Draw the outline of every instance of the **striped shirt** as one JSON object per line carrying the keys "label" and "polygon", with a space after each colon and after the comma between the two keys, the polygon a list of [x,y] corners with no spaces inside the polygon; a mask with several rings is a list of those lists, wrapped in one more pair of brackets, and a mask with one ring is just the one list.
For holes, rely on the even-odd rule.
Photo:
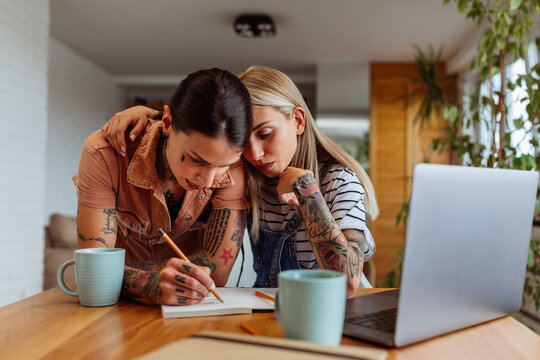
{"label": "striped shirt", "polygon": [[[362,231],[366,239],[365,262],[373,257],[375,250],[375,244],[372,236],[366,225],[366,216],[364,206],[364,199],[365,191],[356,174],[342,165],[334,162],[320,180],[319,185],[322,194],[331,213],[341,230],[354,229]],[[261,189],[262,199],[259,198],[260,228],[283,233],[287,224],[293,216],[296,210],[295,206],[281,203],[277,193],[278,178],[274,179],[266,179],[266,183]],[[319,268],[305,228],[303,220],[296,234],[296,249],[298,262],[302,268]],[[320,163],[320,168],[326,163]]]}

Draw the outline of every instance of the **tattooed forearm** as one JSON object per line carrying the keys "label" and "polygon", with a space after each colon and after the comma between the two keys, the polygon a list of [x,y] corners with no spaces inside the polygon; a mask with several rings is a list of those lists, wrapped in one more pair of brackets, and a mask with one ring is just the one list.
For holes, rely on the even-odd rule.
{"label": "tattooed forearm", "polygon": [[161,290],[159,286],[160,280],[159,272],[153,271],[146,271],[138,269],[134,269],[127,266],[124,269],[124,274],[122,286],[122,295],[123,295],[136,300],[144,299],[149,300],[155,303],[161,298]]}
{"label": "tattooed forearm", "polygon": [[211,274],[214,274],[216,270],[216,264],[210,261],[206,254],[202,254],[200,255],[196,255],[189,258],[191,262],[197,265],[202,266],[208,267],[211,271]]}
{"label": "tattooed forearm", "polygon": [[222,255],[219,257],[222,258],[224,260],[224,264],[226,264],[229,259],[233,259],[236,258],[232,255],[233,249],[231,248],[232,249],[227,249],[223,248],[222,251]]}
{"label": "tattooed forearm", "polygon": [[127,261],[126,260],[125,265],[136,269],[148,271],[158,271],[162,270],[165,266],[166,265],[166,261],[155,262],[151,261]]}
{"label": "tattooed forearm", "polygon": [[333,245],[324,243],[312,243],[315,253],[320,260],[320,264],[322,264],[322,268],[336,270],[336,271],[345,272],[346,270],[344,262],[339,250]]}
{"label": "tattooed forearm", "polygon": [[347,242],[344,236],[330,212],[315,180],[312,174],[305,174],[294,182],[293,189],[296,194],[300,204],[300,210],[306,223],[308,234],[313,241],[320,242],[331,243],[339,246],[340,250],[344,247],[346,252]]}
{"label": "tattooed forearm", "polygon": [[117,226],[116,211],[113,209],[103,209],[103,213],[104,213],[106,217],[105,222],[105,227],[100,230],[106,235],[117,234]]}
{"label": "tattooed forearm", "polygon": [[226,232],[231,211],[230,209],[223,209],[219,210],[214,210],[211,214],[207,224],[206,231],[203,242],[203,247],[207,254],[211,257],[215,256],[218,250],[221,246],[222,242]]}
{"label": "tattooed forearm", "polygon": [[353,239],[346,238],[333,217],[321,193],[318,185],[312,174],[305,174],[296,180],[293,185],[293,189],[300,203],[299,209],[306,224],[306,231],[312,244],[314,252],[320,266],[324,268],[336,270],[347,274],[349,279],[349,283],[357,283],[361,274],[361,270],[363,266],[363,250],[365,240],[361,231],[353,230],[347,230],[348,233],[353,231]]}
{"label": "tattooed forearm", "polygon": [[361,271],[363,267],[364,257],[365,241],[365,237],[363,232],[358,230],[346,230],[346,234],[349,241],[350,248],[354,254],[348,257],[348,267],[351,271],[353,276],[361,276]]}
{"label": "tattooed forearm", "polygon": [[79,240],[84,242],[87,241],[96,241],[103,244],[105,247],[109,247],[107,243],[104,238],[100,237],[87,237],[82,234],[79,228],[77,232],[78,238]]}
{"label": "tattooed forearm", "polygon": [[231,238],[231,239],[236,245],[237,248],[241,247],[246,226],[247,226],[247,210],[242,210],[237,212],[237,216],[235,222],[234,221],[235,227],[234,231]]}

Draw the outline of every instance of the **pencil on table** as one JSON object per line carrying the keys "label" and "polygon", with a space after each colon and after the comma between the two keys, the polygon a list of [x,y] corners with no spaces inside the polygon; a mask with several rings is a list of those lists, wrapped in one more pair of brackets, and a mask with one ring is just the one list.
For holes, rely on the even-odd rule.
{"label": "pencil on table", "polygon": [[[158,230],[161,235],[166,241],[173,249],[178,255],[179,257],[188,262],[191,263],[191,262],[178,247],[166,233],[160,228]],[[216,298],[222,303],[224,303],[224,302],[219,295],[214,289],[209,289]]]}
{"label": "pencil on table", "polygon": [[253,335],[259,336],[263,336],[264,334],[261,333],[257,330],[247,323],[243,322],[242,324],[241,322],[241,326],[244,330]]}
{"label": "pencil on table", "polygon": [[276,301],[273,299],[275,298],[271,296],[258,291],[254,291],[256,292],[254,294],[258,296],[273,302]]}

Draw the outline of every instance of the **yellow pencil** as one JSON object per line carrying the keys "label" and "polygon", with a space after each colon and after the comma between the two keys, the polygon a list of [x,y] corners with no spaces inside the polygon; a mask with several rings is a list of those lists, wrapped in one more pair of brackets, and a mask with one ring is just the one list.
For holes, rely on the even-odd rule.
{"label": "yellow pencil", "polygon": [[271,296],[258,291],[254,291],[256,292],[254,294],[258,296],[273,302],[276,301],[273,299],[275,298]]}
{"label": "yellow pencil", "polygon": [[[167,234],[160,228],[158,230],[162,236],[166,241],[173,249],[179,256],[179,257],[188,262],[191,263],[191,262],[177,246]],[[218,293],[213,289],[209,289],[216,298],[222,303],[224,303],[224,302],[220,297]]]}

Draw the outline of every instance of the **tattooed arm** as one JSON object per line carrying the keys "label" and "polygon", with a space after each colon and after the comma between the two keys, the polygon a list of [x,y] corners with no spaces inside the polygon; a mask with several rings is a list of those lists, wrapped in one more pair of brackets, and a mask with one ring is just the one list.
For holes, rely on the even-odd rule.
{"label": "tattooed arm", "polygon": [[117,229],[116,214],[115,209],[99,209],[87,207],[79,202],[77,212],[77,226],[78,246],[79,248],[114,247],[116,242]]}
{"label": "tattooed arm", "polygon": [[[214,283],[210,277],[210,271],[204,268],[195,266],[177,258],[173,258],[166,262],[138,261],[126,261],[124,269],[124,275],[122,287],[122,295],[140,302],[147,303],[177,305],[184,305],[198,303],[208,295],[208,290]],[[115,209],[99,209],[91,208],[79,203],[77,214],[77,228],[79,248],[103,247],[114,247],[116,243],[117,227]]]}
{"label": "tattooed arm", "polygon": [[225,209],[216,209],[212,211],[209,217],[206,230],[203,241],[203,252],[190,257],[190,260],[197,265],[208,267],[217,286],[225,286],[243,241],[244,232],[246,227],[247,210],[234,210],[223,208]]}
{"label": "tattooed arm", "polygon": [[312,173],[308,171],[289,167],[280,177],[278,188],[279,194],[289,194],[289,199],[292,198],[288,188],[292,188],[294,196],[291,201],[297,204],[306,225],[306,231],[312,245],[316,259],[320,268],[339,271],[347,275],[347,296],[351,295],[359,285],[362,273],[364,257],[365,238],[362,232],[358,230],[341,230],[331,213]]}

